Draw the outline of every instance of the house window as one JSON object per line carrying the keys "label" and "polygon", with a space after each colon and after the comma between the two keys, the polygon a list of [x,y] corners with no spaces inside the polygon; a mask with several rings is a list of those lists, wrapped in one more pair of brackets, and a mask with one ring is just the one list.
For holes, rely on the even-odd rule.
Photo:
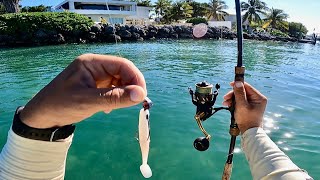
{"label": "house window", "polygon": [[109,18],[109,21],[108,22],[112,24],[123,24],[124,23],[123,18]]}
{"label": "house window", "polygon": [[68,2],[66,3],[60,6],[64,9],[69,9],[69,3]]}
{"label": "house window", "polygon": [[123,8],[124,7],[115,5],[99,4],[84,4],[77,2],[75,2],[75,9],[92,10],[117,10],[119,11],[123,9]]}

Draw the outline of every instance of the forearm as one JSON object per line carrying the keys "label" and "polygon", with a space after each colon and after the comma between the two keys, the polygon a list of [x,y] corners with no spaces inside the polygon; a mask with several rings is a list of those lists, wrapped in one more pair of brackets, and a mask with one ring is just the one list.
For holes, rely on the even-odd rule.
{"label": "forearm", "polygon": [[68,150],[70,146],[72,141],[73,135],[69,136],[69,137],[58,142],[54,142],[35,140],[25,138],[17,135],[10,129],[8,136],[7,141],[1,152],[0,157],[0,180],[41,180],[45,179],[56,180],[64,179],[66,158]]}
{"label": "forearm", "polygon": [[251,128],[244,133],[241,138],[241,142],[242,148],[245,154],[249,164],[253,178],[254,180],[269,179],[286,179],[291,180],[300,179],[298,180],[307,179],[313,179],[292,162],[277,146],[274,142],[270,139],[262,128]]}

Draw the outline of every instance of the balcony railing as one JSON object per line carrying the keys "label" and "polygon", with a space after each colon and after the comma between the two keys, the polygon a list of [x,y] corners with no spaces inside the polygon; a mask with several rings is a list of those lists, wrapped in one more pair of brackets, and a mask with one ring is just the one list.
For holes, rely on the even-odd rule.
{"label": "balcony railing", "polygon": [[69,12],[72,12],[80,14],[113,14],[120,15],[118,14],[125,15],[135,15],[136,13],[136,11],[123,10],[119,9],[121,10],[87,10],[79,9],[75,9],[73,10],[69,10]]}

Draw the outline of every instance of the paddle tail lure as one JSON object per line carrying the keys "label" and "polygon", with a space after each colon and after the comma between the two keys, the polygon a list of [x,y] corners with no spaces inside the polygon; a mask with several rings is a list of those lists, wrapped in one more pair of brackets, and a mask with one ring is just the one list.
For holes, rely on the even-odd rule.
{"label": "paddle tail lure", "polygon": [[147,97],[146,98],[143,102],[143,107],[140,111],[139,118],[139,122],[138,129],[139,133],[138,138],[140,146],[142,158],[142,165],[140,166],[140,170],[142,174],[145,178],[149,178],[152,176],[152,172],[150,167],[147,162],[148,162],[149,149],[150,141],[150,114],[149,110],[153,104],[151,100]]}
{"label": "paddle tail lure", "polygon": [[[211,137],[203,127],[202,122],[208,119],[214,114],[220,110],[224,109],[229,111],[231,115],[231,118],[229,134],[231,135],[228,157],[223,171],[222,180],[230,180],[232,171],[232,163],[235,144],[236,138],[240,133],[239,129],[235,121],[234,115],[235,109],[235,99],[233,95],[232,101],[232,105],[229,107],[214,107],[215,102],[217,97],[220,86],[219,84],[214,85],[217,90],[213,91],[213,85],[204,81],[196,84],[196,89],[194,93],[190,87],[189,90],[193,104],[196,106],[196,114],[194,117],[200,129],[205,136],[206,137],[200,137],[195,140],[193,144],[196,149],[200,151],[206,151],[209,147],[209,141]],[[239,0],[235,0],[237,21],[237,30],[238,52],[237,65],[235,68],[235,81],[240,81],[244,82],[244,77],[245,69],[243,65],[242,58],[243,53],[242,48],[243,39],[242,30],[241,9]]]}

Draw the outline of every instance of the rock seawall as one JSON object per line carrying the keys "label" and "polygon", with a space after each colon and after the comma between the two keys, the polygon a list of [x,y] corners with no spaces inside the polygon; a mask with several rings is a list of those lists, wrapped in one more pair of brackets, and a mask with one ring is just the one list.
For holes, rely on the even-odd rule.
{"label": "rock seawall", "polygon": [[[108,42],[133,41],[138,41],[160,39],[194,39],[192,26],[177,26],[171,25],[155,26],[151,25],[147,26],[140,26],[118,25],[113,26],[111,25],[105,25],[95,24],[88,30],[75,32],[68,34],[63,34],[44,29],[40,29],[29,35],[27,29],[26,32],[15,36],[9,35],[0,35],[0,47],[11,46],[11,47],[20,46],[29,46],[48,45],[70,43],[95,43],[99,42],[103,43]],[[204,37],[199,39],[232,39],[236,38],[236,33],[226,28],[208,27],[208,30]],[[276,37],[266,33],[251,34],[243,33],[244,39],[249,39],[265,41],[299,42],[305,43],[309,43],[309,41],[301,41],[297,39],[289,37]]]}

